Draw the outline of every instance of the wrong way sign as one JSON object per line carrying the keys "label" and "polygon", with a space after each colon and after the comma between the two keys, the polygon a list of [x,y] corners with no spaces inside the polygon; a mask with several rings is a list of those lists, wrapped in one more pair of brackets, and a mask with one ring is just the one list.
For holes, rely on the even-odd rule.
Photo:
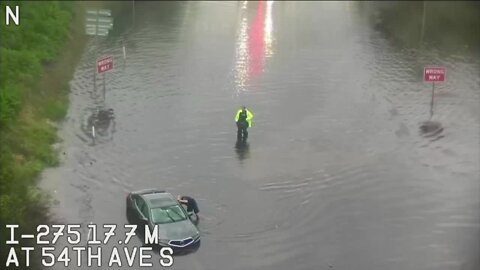
{"label": "wrong way sign", "polygon": [[424,81],[427,82],[444,82],[445,80],[446,73],[446,69],[442,67],[425,67],[424,70]]}
{"label": "wrong way sign", "polygon": [[113,58],[114,57],[110,56],[99,60],[97,60],[97,72],[100,74],[109,71],[113,69]]}

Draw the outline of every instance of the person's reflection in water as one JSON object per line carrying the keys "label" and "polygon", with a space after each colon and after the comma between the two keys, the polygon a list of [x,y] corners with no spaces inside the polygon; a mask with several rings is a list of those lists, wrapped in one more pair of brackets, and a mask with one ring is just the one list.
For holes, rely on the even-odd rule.
{"label": "person's reflection in water", "polygon": [[249,147],[250,147],[249,143],[241,139],[239,140],[237,140],[235,145],[235,149],[239,160],[242,161],[250,156],[249,151]]}

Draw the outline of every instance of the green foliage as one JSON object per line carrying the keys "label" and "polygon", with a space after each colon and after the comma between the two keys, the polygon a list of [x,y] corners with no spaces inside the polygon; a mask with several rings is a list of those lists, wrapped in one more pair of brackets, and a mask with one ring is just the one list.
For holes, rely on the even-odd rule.
{"label": "green foliage", "polygon": [[[0,123],[5,122],[11,119],[15,118],[16,115],[20,107],[20,98],[21,100],[20,92],[20,88],[14,85],[9,87],[3,86],[5,87],[0,87]],[[0,69],[3,70],[5,69]]]}
{"label": "green foliage", "polygon": [[68,106],[68,100],[65,98],[58,98],[54,99],[50,99],[44,108],[44,113],[46,117],[54,121],[56,121],[60,120],[64,118],[67,112]]}
{"label": "green foliage", "polygon": [[[35,180],[45,167],[58,165],[57,153],[50,147],[57,139],[56,133],[57,129],[51,120],[59,120],[66,114],[68,99],[66,85],[59,85],[46,90],[39,84],[45,72],[45,65],[56,59],[69,39],[74,11],[74,3],[62,1],[0,1],[0,8],[0,68],[1,72],[0,76],[0,239],[6,239],[8,235],[4,224],[20,224],[20,233],[32,233],[37,225],[44,222],[47,211],[44,199],[35,187]],[[20,26],[5,25],[5,5],[20,6]],[[4,263],[7,249],[4,241],[0,241],[0,261]],[[30,246],[34,245],[34,242],[22,244]]]}
{"label": "green foliage", "polygon": [[[42,64],[47,63],[54,59],[61,50],[69,36],[70,27],[70,23],[72,19],[72,4],[66,3],[61,4],[57,1],[37,1],[33,2],[25,1],[20,2],[14,1],[1,2],[1,8],[4,9],[6,5],[20,5],[20,26],[11,25],[7,26],[3,18],[0,27],[0,33],[2,33],[0,48],[0,70],[2,70],[2,78],[0,82],[0,128],[15,120],[26,93],[20,91],[26,87],[31,88],[40,75]],[[6,15],[2,12],[2,17]]]}

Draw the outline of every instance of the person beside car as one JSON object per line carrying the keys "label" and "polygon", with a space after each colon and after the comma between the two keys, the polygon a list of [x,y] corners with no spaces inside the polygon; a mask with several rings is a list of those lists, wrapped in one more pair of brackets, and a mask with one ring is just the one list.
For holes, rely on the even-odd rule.
{"label": "person beside car", "polygon": [[178,202],[179,202],[186,205],[187,207],[187,212],[189,213],[193,212],[196,214],[200,213],[199,212],[199,210],[196,200],[189,196],[184,196],[178,195],[177,198]]}

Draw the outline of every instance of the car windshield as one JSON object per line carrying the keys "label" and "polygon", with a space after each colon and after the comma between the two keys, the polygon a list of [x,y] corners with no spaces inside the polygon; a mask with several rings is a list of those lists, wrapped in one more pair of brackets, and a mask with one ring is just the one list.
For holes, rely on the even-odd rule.
{"label": "car windshield", "polygon": [[181,221],[187,219],[186,215],[184,213],[180,207],[179,205],[172,205],[170,206],[154,208],[151,211],[152,216],[152,220],[154,224],[160,224],[176,222]]}

